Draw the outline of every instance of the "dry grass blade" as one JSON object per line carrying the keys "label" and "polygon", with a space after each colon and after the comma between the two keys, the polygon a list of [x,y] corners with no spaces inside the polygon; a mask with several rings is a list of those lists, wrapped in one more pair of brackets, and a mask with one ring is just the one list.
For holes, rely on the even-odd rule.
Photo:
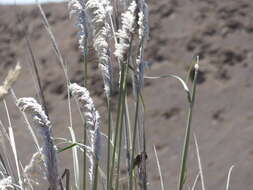
{"label": "dry grass blade", "polygon": [[20,168],[19,163],[20,162],[18,158],[16,146],[14,136],[12,125],[8,109],[7,105],[5,100],[4,99],[4,104],[7,115],[9,125],[8,130],[9,130],[9,134],[10,144],[13,152],[16,165],[18,177],[20,187],[21,185],[21,190],[23,189],[23,182],[21,176]]}
{"label": "dry grass blade", "polygon": [[10,143],[10,139],[8,133],[3,124],[1,120],[0,121],[0,134],[2,138],[1,142],[0,140],[1,149],[3,150],[3,154],[6,161],[6,163],[8,175],[13,176],[15,172],[14,173],[14,169],[10,162],[11,161],[10,156],[8,153],[8,148],[6,142],[7,139],[8,143]]}
{"label": "dry grass blade", "polygon": [[0,86],[0,100],[2,100],[8,93],[11,88],[17,80],[20,74],[21,68],[20,64],[18,62],[15,68],[10,70],[2,86]]}
{"label": "dry grass blade", "polygon": [[196,177],[192,186],[191,190],[195,190],[195,188],[200,176],[200,175],[199,171]]}
{"label": "dry grass blade", "polygon": [[48,112],[47,105],[46,107],[46,102],[43,90],[42,89],[42,84],[38,69],[37,64],[34,53],[33,52],[31,44],[29,39],[26,35],[26,41],[29,53],[30,53],[32,64],[33,69],[34,67],[35,74],[39,89],[39,92],[38,92],[42,102],[43,107],[47,116],[49,117]]}
{"label": "dry grass blade", "polygon": [[[35,133],[29,122],[29,121],[25,113],[21,111],[20,111],[23,117],[26,124],[26,126],[28,130],[31,134],[35,144],[35,146],[38,152],[40,149],[40,147],[39,142]],[[13,89],[11,89],[11,91],[14,101],[17,102],[17,98],[15,93]]]}
{"label": "dry grass blade", "polygon": [[234,165],[232,165],[229,170],[227,179],[226,190],[229,190],[230,180],[232,171],[234,167]]}
{"label": "dry grass blade", "polygon": [[164,190],[164,184],[162,174],[160,165],[157,153],[155,146],[153,145],[154,150],[157,164],[158,169],[161,183],[161,189]]}
{"label": "dry grass blade", "polygon": [[70,183],[69,185],[70,181],[70,173],[69,169],[65,169],[65,170],[61,177],[63,181],[64,177],[65,177],[66,181],[65,189],[68,190],[70,189]]}
{"label": "dry grass blade", "polygon": [[[73,147],[72,149],[73,159],[74,171],[75,183],[76,189],[80,189],[80,174],[79,167],[80,169],[79,165],[78,156],[77,147]],[[71,137],[73,142],[76,143],[76,137],[74,131],[72,127],[67,128],[69,129]]]}
{"label": "dry grass blade", "polygon": [[59,60],[61,66],[62,66],[65,76],[66,78],[66,74],[67,74],[64,68],[64,61],[61,53],[57,43],[50,26],[44,11],[42,7],[41,6],[41,5],[38,0],[36,0],[37,5],[41,14],[44,26],[48,33],[53,47],[53,49],[56,55]]}
{"label": "dry grass blade", "polygon": [[10,141],[13,152],[16,165],[18,175],[19,181],[19,185],[21,186],[21,190],[23,189],[23,182],[21,176],[20,168],[19,165],[19,161],[17,153],[16,145],[15,142],[14,135],[12,127],[9,127],[9,131]]}
{"label": "dry grass blade", "polygon": [[23,18],[22,14],[18,13],[16,9],[16,15],[18,23],[22,25],[25,29],[23,30],[22,31],[27,46],[28,52],[30,55],[31,67],[34,68],[34,73],[35,71],[36,78],[38,85],[38,94],[41,99],[41,101],[43,105],[45,112],[47,115],[48,117],[48,110],[47,110],[45,98],[44,93],[42,89],[42,85],[38,69],[37,64],[37,62],[33,50],[29,37],[29,33],[27,31],[28,26],[26,22],[25,24],[24,17]]}
{"label": "dry grass blade", "polygon": [[203,174],[203,171],[200,157],[199,148],[196,136],[194,133],[194,139],[196,148],[196,152],[198,161],[199,171],[201,180],[202,190],[205,190],[206,189],[205,186]]}
{"label": "dry grass blade", "polygon": [[172,74],[166,74],[168,75],[154,76],[155,77],[151,76],[144,76],[145,79],[155,79],[170,78],[174,78],[178,80],[184,89],[187,94],[188,100],[190,100],[190,91],[186,83],[183,79],[176,75]]}

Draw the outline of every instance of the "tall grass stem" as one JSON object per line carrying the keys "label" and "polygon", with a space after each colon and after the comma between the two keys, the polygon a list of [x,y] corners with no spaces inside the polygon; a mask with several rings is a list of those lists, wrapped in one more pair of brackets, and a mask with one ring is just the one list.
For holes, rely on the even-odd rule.
{"label": "tall grass stem", "polygon": [[183,146],[181,158],[180,170],[179,177],[178,190],[183,190],[183,187],[186,179],[187,161],[189,145],[191,130],[192,117],[194,104],[195,100],[196,88],[197,84],[198,66],[198,61],[195,66],[195,72],[194,76],[193,85],[191,93],[191,95],[188,99],[189,106],[188,110],[187,123],[185,133],[184,143]]}

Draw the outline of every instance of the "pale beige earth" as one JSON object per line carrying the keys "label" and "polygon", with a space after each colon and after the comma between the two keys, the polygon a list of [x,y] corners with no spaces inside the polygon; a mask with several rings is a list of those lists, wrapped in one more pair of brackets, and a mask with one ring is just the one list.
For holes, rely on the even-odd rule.
{"label": "pale beige earth", "polygon": [[[204,0],[150,0],[150,40],[146,49],[146,59],[151,63],[146,75],[154,76],[171,73],[186,77],[186,68],[190,63],[193,55],[200,54],[200,78],[197,90],[196,105],[194,110],[193,131],[199,140],[200,152],[207,189],[225,189],[226,178],[230,165],[235,165],[231,179],[231,190],[253,190],[253,65],[253,0]],[[146,120],[148,159],[149,189],[160,189],[158,172],[155,161],[153,146],[154,144],[157,148],[166,189],[176,189],[180,158],[186,120],[186,97],[180,85],[173,79],[162,79],[154,81],[145,81],[144,96],[146,104]],[[61,68],[53,53],[48,36],[43,26],[38,9],[34,6],[21,6],[16,8],[27,23],[33,49],[38,61],[51,119],[53,123],[55,136],[70,138],[68,130],[69,123],[64,76]],[[17,22],[14,6],[0,6],[0,81],[2,82],[8,71],[19,60],[23,68],[21,76],[14,89],[18,97],[29,96],[37,96],[29,64],[29,55],[26,47],[23,32],[23,26]],[[68,64],[69,75],[71,80],[81,83],[83,79],[81,56],[77,44],[76,31],[73,20],[69,20],[66,4],[50,4],[43,6],[65,60]],[[15,134],[19,154],[23,164],[27,164],[32,154],[35,150],[32,145],[32,140],[21,116],[14,104],[11,96],[7,96],[7,101]],[[95,52],[91,52],[90,65],[90,79],[89,88],[102,115],[105,111],[103,107],[104,103],[103,84],[93,57]],[[197,173],[197,163],[194,146],[192,141],[189,158],[188,184],[191,185]],[[60,155],[61,170],[71,167],[71,152],[69,151]],[[77,133],[81,133],[82,123],[78,113],[73,103],[74,127]],[[8,126],[5,110],[1,102],[0,109],[0,119]]]}

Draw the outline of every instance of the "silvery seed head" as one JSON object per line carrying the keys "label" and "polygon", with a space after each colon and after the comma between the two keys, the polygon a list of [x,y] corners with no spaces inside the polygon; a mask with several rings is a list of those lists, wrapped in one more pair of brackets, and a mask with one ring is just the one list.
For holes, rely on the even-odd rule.
{"label": "silvery seed head", "polygon": [[100,116],[97,110],[96,109],[93,101],[88,90],[84,87],[82,87],[75,83],[69,85],[69,89],[71,94],[77,99],[80,105],[81,109],[84,114],[86,118],[86,122],[88,126],[88,137],[91,150],[91,151],[89,155],[90,167],[89,174],[91,183],[92,181],[93,183],[94,175],[94,168],[95,164],[100,158],[100,152],[101,144],[100,137],[101,139],[100,126]]}
{"label": "silvery seed head", "polygon": [[12,183],[12,177],[10,176],[7,177],[0,180],[0,190],[10,190],[14,189],[14,186],[12,185],[13,181]]}
{"label": "silvery seed head", "polygon": [[58,188],[59,183],[58,164],[57,155],[53,142],[51,130],[51,123],[48,118],[41,106],[34,98],[21,98],[17,100],[17,105],[21,111],[31,114],[34,123],[37,128],[38,129],[43,140],[42,153],[42,157],[44,164],[45,168],[45,172],[49,183],[52,190],[57,190]]}
{"label": "silvery seed head", "polygon": [[130,45],[131,35],[134,32],[135,28],[135,22],[136,18],[135,14],[137,6],[135,1],[132,1],[132,2],[128,8],[127,11],[122,14],[121,23],[122,21],[122,27],[117,33],[117,35],[119,39],[119,43],[117,44],[116,45],[116,49],[114,53],[117,58],[121,61],[123,61],[127,52],[127,48],[128,49]]}

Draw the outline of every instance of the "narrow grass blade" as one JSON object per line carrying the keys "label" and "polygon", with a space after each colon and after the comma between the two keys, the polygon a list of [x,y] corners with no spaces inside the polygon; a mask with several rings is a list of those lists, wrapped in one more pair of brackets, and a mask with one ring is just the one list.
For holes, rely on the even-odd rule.
{"label": "narrow grass blade", "polygon": [[[40,147],[38,139],[32,127],[31,126],[29,121],[26,115],[27,114],[19,110],[23,117],[25,121],[26,125],[26,126],[28,129],[28,130],[31,134],[35,144],[35,146],[38,152],[39,150],[40,152]],[[11,89],[11,92],[13,97],[15,101],[16,102],[17,102],[17,98],[13,89]]]}
{"label": "narrow grass blade", "polygon": [[192,90],[190,94],[191,95],[189,99],[188,97],[189,105],[188,112],[187,123],[185,133],[184,141],[181,158],[180,171],[179,175],[178,190],[183,190],[183,187],[186,179],[187,161],[189,145],[191,130],[191,126],[193,109],[195,101],[195,97],[197,81],[198,71],[198,61],[197,64],[195,66],[195,72],[193,84]]}
{"label": "narrow grass blade", "polygon": [[132,190],[133,188],[133,184],[134,162],[135,146],[137,131],[138,116],[139,114],[139,104],[140,100],[139,95],[137,95],[137,99],[135,111],[135,119],[134,123],[133,138],[132,143],[131,160],[131,166],[130,170],[129,183],[129,190]]}
{"label": "narrow grass blade", "polygon": [[65,169],[65,170],[61,177],[63,180],[64,176],[66,180],[65,179],[66,183],[66,188],[64,189],[69,190],[70,188],[70,173],[69,169]]}
{"label": "narrow grass blade", "polygon": [[[77,190],[80,190],[80,178],[79,163],[78,158],[77,147],[73,147],[72,150],[73,158],[74,172],[75,182],[75,186]],[[70,132],[71,137],[73,142],[76,143],[76,139],[74,131],[72,127],[68,127],[68,128]]]}
{"label": "narrow grass blade", "polygon": [[108,129],[107,136],[108,134],[107,149],[107,179],[106,183],[107,185],[107,189],[111,188],[110,187],[110,169],[111,163],[110,165],[111,157],[111,144],[110,144],[112,132],[112,120],[111,111],[112,113],[111,106],[112,106],[111,102],[111,98],[109,97],[107,101],[108,115]]}
{"label": "narrow grass blade", "polygon": [[53,47],[55,53],[64,71],[64,63],[62,55],[60,51],[57,43],[52,31],[49,23],[45,14],[45,13],[38,0],[36,0],[37,5],[41,14],[44,26],[48,33]]}
{"label": "narrow grass blade", "polygon": [[77,145],[79,144],[76,143],[74,143],[68,146],[58,150],[58,153],[60,153],[72,148]]}
{"label": "narrow grass blade", "polygon": [[205,190],[206,189],[205,186],[204,178],[203,173],[202,165],[200,157],[198,142],[195,133],[194,135],[194,139],[195,143],[196,151],[198,162],[200,176],[201,180],[202,190]]}
{"label": "narrow grass blade", "polygon": [[21,177],[21,174],[19,165],[19,161],[18,157],[17,152],[15,141],[13,130],[11,122],[9,113],[7,105],[5,100],[3,100],[7,115],[9,125],[8,129],[9,133],[10,144],[13,152],[16,165],[17,172],[19,181],[19,185],[21,186],[21,190],[23,189],[23,181]]}
{"label": "narrow grass blade", "polygon": [[199,179],[200,175],[199,171],[198,174],[197,174],[193,184],[191,190],[195,190],[195,188]]}
{"label": "narrow grass blade", "polygon": [[11,145],[14,156],[15,161],[17,170],[18,177],[19,181],[19,185],[21,186],[21,190],[24,189],[23,186],[23,181],[21,177],[21,175],[18,158],[16,147],[14,136],[13,130],[12,127],[9,127],[9,133]]}
{"label": "narrow grass blade", "polygon": [[109,185],[110,189],[113,189],[113,180],[114,174],[113,176],[114,170],[114,169],[116,161],[116,157],[117,153],[116,153],[118,141],[119,131],[120,125],[119,127],[120,122],[120,118],[122,113],[122,108],[123,90],[124,82],[125,68],[126,70],[125,65],[123,65],[121,73],[120,82],[120,88],[118,100],[117,111],[116,125],[114,133],[113,146],[112,155],[111,166],[109,180]]}
{"label": "narrow grass blade", "polygon": [[153,145],[154,150],[157,164],[159,174],[161,183],[161,190],[165,190],[164,187],[164,183],[162,174],[160,165],[157,153],[155,146]]}
{"label": "narrow grass blade", "polygon": [[154,76],[144,76],[145,79],[155,79],[170,78],[174,78],[178,80],[187,94],[188,101],[190,101],[191,96],[190,93],[189,89],[186,83],[183,79],[176,75],[172,74],[166,74],[168,75]]}
{"label": "narrow grass blade", "polygon": [[39,94],[39,96],[41,99],[42,104],[46,114],[49,119],[49,115],[46,103],[46,101],[44,93],[42,87],[41,77],[40,77],[38,68],[34,53],[29,39],[27,35],[26,38],[26,42],[31,59],[32,65],[32,66],[34,70],[38,86]]}
{"label": "narrow grass blade", "polygon": [[7,165],[8,169],[9,172],[8,172],[10,176],[14,176],[15,173],[12,164],[9,162],[11,161],[10,157],[8,153],[8,148],[6,144],[6,141],[5,140],[7,139],[10,145],[10,139],[8,133],[3,124],[1,120],[0,121],[0,126],[1,126],[0,128],[1,136],[4,137],[0,144],[1,144],[1,148],[3,149],[4,157],[6,160]]}
{"label": "narrow grass blade", "polygon": [[229,190],[230,180],[232,171],[234,167],[234,165],[232,165],[229,170],[227,178],[226,190]]}

